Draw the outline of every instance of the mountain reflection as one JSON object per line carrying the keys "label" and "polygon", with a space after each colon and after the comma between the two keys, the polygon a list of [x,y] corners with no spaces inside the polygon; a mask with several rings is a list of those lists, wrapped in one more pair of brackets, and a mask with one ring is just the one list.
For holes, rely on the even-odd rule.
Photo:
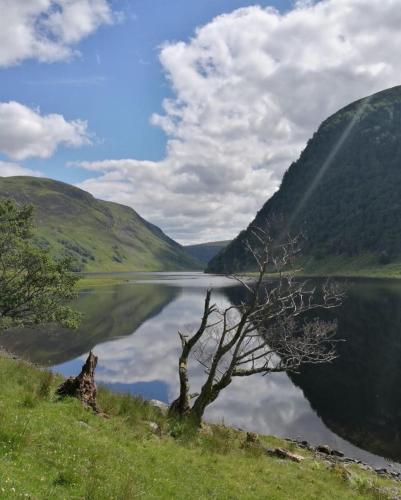
{"label": "mountain reflection", "polygon": [[[380,466],[384,463],[384,457],[400,460],[401,398],[401,283],[356,282],[352,285],[344,305],[334,313],[339,322],[339,337],[347,340],[338,345],[340,357],[332,364],[305,368],[299,375],[271,374],[265,377],[255,376],[234,381],[209,408],[206,414],[207,419],[267,434],[306,439],[314,444],[325,443],[361,460]],[[49,330],[7,332],[0,340],[0,344],[32,361],[48,365],[67,376],[77,373],[87,352],[93,347],[99,358],[97,380],[113,389],[169,402],[177,396],[178,386],[177,363],[180,346],[177,331],[191,331],[199,325],[206,287],[214,287],[214,301],[221,306],[236,304],[245,299],[241,290],[228,279],[198,275],[166,275],[149,275],[133,284],[91,290],[81,294],[77,307],[86,315],[79,331]],[[190,372],[193,392],[198,390],[204,378],[204,369],[194,360],[190,361]]]}
{"label": "mountain reflection", "polygon": [[339,323],[338,337],[346,341],[338,344],[339,358],[331,364],[304,368],[299,375],[291,376],[292,380],[301,388],[317,413],[331,430],[358,446],[373,453],[400,461],[401,456],[401,285],[397,282],[368,282],[364,281],[352,284],[346,302],[337,314]]}
{"label": "mountain reflection", "polygon": [[33,329],[9,330],[1,335],[0,344],[12,352],[35,363],[47,366],[59,364],[85,354],[96,345],[103,342],[132,334],[143,322],[158,314],[169,303],[176,298],[179,293],[179,288],[163,287],[152,284],[132,284],[82,291],[74,307],[83,314],[81,325],[77,330],[69,330],[54,326]]}

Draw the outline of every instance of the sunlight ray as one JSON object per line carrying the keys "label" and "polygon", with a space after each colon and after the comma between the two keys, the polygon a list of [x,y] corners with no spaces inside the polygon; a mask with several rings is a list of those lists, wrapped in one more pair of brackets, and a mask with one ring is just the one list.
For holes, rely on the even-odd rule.
{"label": "sunlight ray", "polygon": [[322,165],[315,178],[307,189],[299,202],[288,219],[288,227],[291,227],[292,224],[324,176],[328,169],[332,164],[336,157],[364,113],[371,101],[372,96],[362,99],[359,105],[351,120],[330,152]]}

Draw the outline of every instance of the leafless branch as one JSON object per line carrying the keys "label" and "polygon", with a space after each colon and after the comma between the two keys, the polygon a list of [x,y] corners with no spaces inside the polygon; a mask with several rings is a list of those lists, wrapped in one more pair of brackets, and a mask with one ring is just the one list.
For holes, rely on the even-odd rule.
{"label": "leafless branch", "polygon": [[[337,308],[342,302],[345,293],[334,283],[327,281],[319,288],[308,280],[302,281],[297,280],[293,265],[300,250],[300,237],[287,237],[276,245],[268,229],[256,227],[250,229],[253,243],[246,241],[245,246],[256,262],[258,271],[255,279],[235,275],[229,276],[238,282],[248,297],[239,304],[220,309],[215,305],[210,305],[211,290],[207,291],[202,319],[198,330],[190,338],[181,334],[182,352],[179,362],[180,396],[171,406],[171,410],[182,415],[190,413],[199,424],[206,407],[216,399],[221,391],[230,384],[233,378],[286,371],[296,371],[304,364],[318,364],[332,361],[336,357],[335,336],[337,325],[335,321],[323,321],[317,317],[308,320],[305,316],[313,311]],[[188,360],[191,353],[205,369],[206,379],[192,406],[189,402]],[[269,271],[275,273],[274,279],[266,281],[266,275]]]}

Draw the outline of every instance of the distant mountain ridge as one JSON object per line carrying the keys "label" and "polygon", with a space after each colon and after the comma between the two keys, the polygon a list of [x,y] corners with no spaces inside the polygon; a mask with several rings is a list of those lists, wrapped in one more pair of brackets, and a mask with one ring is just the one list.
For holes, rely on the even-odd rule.
{"label": "distant mountain ridge", "polygon": [[187,253],[183,247],[163,233],[161,229],[145,220],[131,208],[115,203],[98,200],[88,193],[76,187],[54,180],[36,177],[15,176],[17,177],[0,177],[0,198],[10,198],[21,204],[32,204],[35,208],[35,220],[37,228],[35,240],[39,246],[49,248],[54,255],[67,255],[71,257],[76,271],[97,272],[140,271],[168,271],[201,269],[202,264]]}
{"label": "distant mountain ridge", "polygon": [[[304,253],[307,259],[306,269],[320,269],[323,274],[329,269],[337,273],[351,262],[360,266],[390,266],[401,260],[401,86],[397,86],[352,103],[324,121],[312,138],[298,160],[290,166],[283,178],[280,188],[265,204],[247,229],[243,231],[221,252],[209,262],[207,271],[222,273],[253,269],[253,261],[243,242],[250,237],[251,226],[263,226],[267,220],[278,216],[283,218],[283,226],[293,234],[301,231],[306,234]],[[401,273],[401,267],[397,266],[397,274]]]}
{"label": "distant mountain ridge", "polygon": [[206,264],[230,243],[231,240],[225,240],[227,241],[222,241],[208,242],[199,244],[189,245],[184,246],[185,250],[191,255],[195,258]]}

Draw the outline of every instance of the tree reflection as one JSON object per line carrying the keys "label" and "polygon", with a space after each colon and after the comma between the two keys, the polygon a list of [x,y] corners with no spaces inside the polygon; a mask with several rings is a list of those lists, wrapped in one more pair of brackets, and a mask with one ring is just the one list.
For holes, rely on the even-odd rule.
{"label": "tree reflection", "polygon": [[10,330],[1,335],[0,345],[23,358],[45,366],[60,364],[86,353],[96,345],[106,341],[130,335],[145,321],[157,315],[168,304],[177,297],[180,292],[178,288],[148,284],[139,285],[121,285],[108,288],[101,288],[81,293],[77,303],[76,308],[83,313],[83,320],[78,330],[73,331],[54,326],[34,329]]}

